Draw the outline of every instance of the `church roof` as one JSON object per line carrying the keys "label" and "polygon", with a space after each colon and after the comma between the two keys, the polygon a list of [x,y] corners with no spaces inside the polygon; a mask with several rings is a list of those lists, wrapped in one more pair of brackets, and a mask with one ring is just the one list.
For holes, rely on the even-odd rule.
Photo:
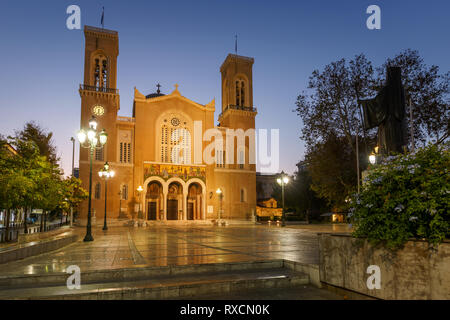
{"label": "church roof", "polygon": [[155,92],[157,93],[153,93],[145,96],[146,98],[146,99],[158,97],[163,96],[166,94],[159,93]]}
{"label": "church roof", "polygon": [[159,83],[156,85],[158,89],[157,88],[157,92],[153,93],[150,94],[145,96],[147,98],[145,99],[160,97],[160,96],[164,96],[166,94],[161,93],[160,89],[161,85]]}

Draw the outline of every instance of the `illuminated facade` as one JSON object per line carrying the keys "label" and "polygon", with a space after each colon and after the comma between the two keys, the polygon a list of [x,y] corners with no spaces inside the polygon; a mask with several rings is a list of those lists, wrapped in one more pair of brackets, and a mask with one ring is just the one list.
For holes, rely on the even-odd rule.
{"label": "illuminated facade", "polygon": [[[144,220],[162,221],[171,220],[210,220],[218,218],[219,199],[215,191],[219,188],[223,191],[222,218],[229,219],[249,220],[255,214],[256,202],[256,179],[255,164],[251,164],[249,158],[254,146],[247,137],[244,144],[236,144],[231,155],[225,152],[226,148],[214,150],[211,154],[216,161],[210,163],[203,159],[203,154],[214,139],[203,141],[207,129],[214,129],[221,134],[225,145],[227,129],[255,129],[256,110],[253,106],[252,73],[253,58],[229,54],[220,68],[222,76],[222,112],[219,117],[219,126],[214,126],[215,101],[202,105],[181,95],[177,84],[171,94],[162,94],[159,88],[155,93],[144,95],[135,88],[132,117],[117,116],[120,105],[119,93],[116,86],[117,82],[118,32],[86,26],[84,31],[85,37],[85,58],[84,83],[80,85],[81,107],[81,127],[87,127],[90,118],[95,115],[100,130],[104,128],[108,134],[108,142],[104,148],[94,153],[93,167],[92,207],[98,223],[104,212],[104,183],[96,174],[107,160],[116,175],[108,181],[107,214],[110,219],[125,218],[137,218],[137,212],[141,207]],[[88,190],[89,174],[89,151],[81,148],[79,170],[84,188]],[[84,201],[80,208],[80,220],[86,220],[88,202]],[[136,192],[139,185],[143,188],[143,192]],[[200,160],[197,151],[200,147]]]}

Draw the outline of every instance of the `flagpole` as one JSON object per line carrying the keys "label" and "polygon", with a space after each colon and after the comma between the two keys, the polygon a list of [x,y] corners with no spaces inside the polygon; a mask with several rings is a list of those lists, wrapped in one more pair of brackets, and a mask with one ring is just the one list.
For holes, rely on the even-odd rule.
{"label": "flagpole", "polygon": [[102,29],[104,29],[104,7],[102,7],[102,12],[101,21]]}

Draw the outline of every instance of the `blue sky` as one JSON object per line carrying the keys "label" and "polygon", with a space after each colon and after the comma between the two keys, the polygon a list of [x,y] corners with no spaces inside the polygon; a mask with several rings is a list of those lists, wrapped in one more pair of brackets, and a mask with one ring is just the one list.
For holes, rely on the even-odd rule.
{"label": "blue sky", "polygon": [[[302,122],[294,112],[296,96],[307,87],[308,78],[313,70],[343,57],[350,58],[362,52],[376,65],[406,48],[418,49],[427,64],[437,64],[443,72],[449,70],[450,62],[449,19],[450,1],[363,1],[359,0],[297,1],[224,0],[158,1],[75,1],[50,0],[40,1],[3,0],[0,5],[0,133],[7,135],[20,128],[29,120],[35,120],[45,128],[54,132],[56,144],[66,173],[70,173],[72,148],[70,139],[80,127],[80,99],[77,89],[83,78],[84,39],[82,30],[67,30],[66,25],[66,8],[73,3],[81,7],[81,25],[100,26],[101,7],[105,5],[105,28],[119,31],[118,85],[121,96],[121,109],[118,115],[131,116],[134,85],[144,94],[154,92],[156,83],[161,83],[163,93],[171,92],[175,83],[180,85],[179,90],[186,97],[204,104],[216,97],[216,110],[220,109],[221,94],[219,68],[227,54],[234,52],[234,35],[238,33],[238,54],[255,57],[253,73],[254,85],[254,104],[259,112],[255,122],[258,128],[280,128],[280,168],[292,173],[304,153],[304,144],[299,138]],[[366,7],[375,3],[381,7],[381,30],[367,30],[366,25]]]}

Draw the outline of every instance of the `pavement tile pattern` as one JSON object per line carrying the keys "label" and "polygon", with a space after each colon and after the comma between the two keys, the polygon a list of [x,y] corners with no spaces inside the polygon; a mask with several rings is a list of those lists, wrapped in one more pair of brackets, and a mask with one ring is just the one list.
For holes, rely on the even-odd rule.
{"label": "pavement tile pattern", "polygon": [[78,265],[82,271],[90,270],[113,269],[128,267],[182,265],[212,263],[266,260],[271,259],[285,259],[304,263],[319,264],[317,232],[348,232],[349,228],[345,225],[311,226],[291,226],[284,228],[276,226],[254,225],[230,226],[222,227],[214,226],[168,226],[160,225],[144,227],[110,227],[106,232],[98,228],[93,228],[94,242],[82,242],[85,229],[80,227],[74,229],[79,235],[79,240],[72,244],[52,252],[0,265],[0,276],[10,275],[41,274],[56,272],[64,272],[69,265]]}

